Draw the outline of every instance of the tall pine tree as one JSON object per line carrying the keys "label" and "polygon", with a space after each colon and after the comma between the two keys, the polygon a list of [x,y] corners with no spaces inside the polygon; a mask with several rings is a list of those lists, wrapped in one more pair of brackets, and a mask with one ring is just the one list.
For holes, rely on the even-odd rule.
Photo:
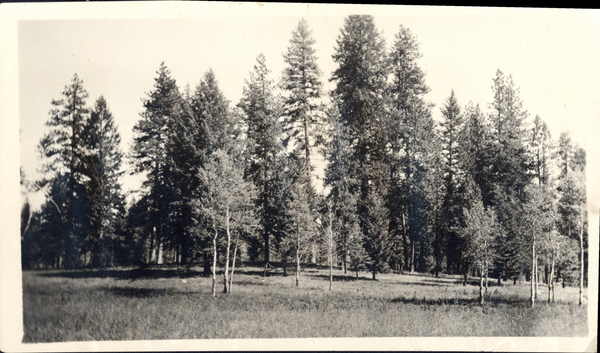
{"label": "tall pine tree", "polygon": [[340,114],[346,127],[351,151],[349,176],[358,180],[358,190],[351,190],[357,196],[360,227],[365,237],[364,242],[368,257],[368,266],[375,280],[377,272],[386,271],[388,256],[387,245],[389,217],[385,202],[387,197],[389,173],[385,150],[387,117],[385,109],[387,69],[384,39],[376,29],[372,17],[368,15],[353,15],[345,19],[344,27],[338,37],[333,59],[338,65],[331,78],[337,84],[333,92],[336,97]]}
{"label": "tall pine tree", "polygon": [[134,139],[130,156],[133,167],[132,173],[144,173],[146,178],[143,182],[142,187],[150,202],[148,214],[148,221],[150,225],[150,234],[149,259],[153,262],[162,263],[164,250],[171,240],[171,202],[177,198],[175,184],[176,180],[171,176],[174,169],[170,148],[175,116],[180,98],[179,92],[175,80],[170,77],[170,71],[162,62],[155,78],[154,89],[149,93],[143,104],[145,109],[141,114],[141,118],[134,127]]}
{"label": "tall pine tree", "polygon": [[92,257],[92,266],[109,265],[114,264],[114,254],[116,250],[118,229],[125,210],[125,202],[120,179],[122,175],[121,166],[123,154],[120,148],[121,139],[111,112],[108,108],[106,100],[101,96],[96,102],[89,119],[84,129],[87,151],[84,157],[86,161],[84,172],[89,178],[86,184],[89,203],[91,225],[87,245]]}
{"label": "tall pine tree", "polygon": [[281,127],[279,122],[280,108],[273,94],[273,84],[268,76],[270,72],[267,67],[265,56],[260,54],[243,91],[243,97],[238,105],[242,109],[247,130],[246,167],[246,178],[254,183],[257,189],[257,216],[260,221],[260,231],[262,238],[262,251],[265,267],[269,266],[271,250],[275,222],[273,218],[276,213],[273,200],[270,196],[274,191],[275,185],[274,180],[276,160],[281,151]]}
{"label": "tall pine tree", "polygon": [[49,133],[45,134],[41,140],[38,149],[43,160],[40,170],[44,175],[44,179],[37,184],[42,187],[51,183],[51,193],[64,194],[64,201],[56,206],[60,216],[56,218],[56,222],[65,222],[61,225],[55,224],[62,231],[56,235],[64,238],[60,241],[61,246],[58,250],[56,267],[74,267],[80,265],[79,256],[83,242],[89,229],[88,214],[88,203],[84,186],[86,179],[84,171],[85,166],[84,155],[88,152],[84,139],[84,128],[89,118],[89,111],[86,105],[86,100],[89,96],[88,92],[84,89],[82,80],[75,74],[70,84],[66,86],[62,94],[62,99],[52,101],[53,108],[50,112],[50,117],[46,124],[50,129]]}

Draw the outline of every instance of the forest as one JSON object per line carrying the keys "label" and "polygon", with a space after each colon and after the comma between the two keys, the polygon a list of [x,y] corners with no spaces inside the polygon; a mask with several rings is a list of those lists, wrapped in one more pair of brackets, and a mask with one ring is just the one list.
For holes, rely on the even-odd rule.
{"label": "forest", "polygon": [[[170,264],[202,266],[205,276],[212,276],[212,293],[217,292],[217,270],[222,268],[224,294],[231,290],[235,268],[248,264],[263,266],[265,277],[276,268],[294,274],[298,286],[303,268],[312,264],[338,268],[350,277],[367,270],[374,281],[382,273],[425,273],[437,277],[443,274],[479,277],[482,288],[490,281],[531,281],[531,304],[535,287],[541,282],[553,293],[555,282],[579,287],[579,305],[587,282],[588,244],[585,167],[587,153],[565,132],[554,138],[542,117],[530,115],[510,74],[498,70],[490,81],[494,99],[484,109],[474,102],[461,103],[452,91],[440,108],[425,99],[430,89],[417,60],[421,57],[417,36],[401,25],[389,46],[369,15],[347,16],[337,38],[333,58],[337,67],[329,78],[319,70],[312,32],[305,20],[299,22],[284,53],[285,68],[278,81],[272,81],[264,54],[259,55],[245,82],[241,101],[232,103],[222,93],[215,73],[209,69],[193,89],[178,86],[165,63],[161,63],[134,128],[134,140],[122,142],[109,103],[101,96],[94,101],[84,87],[84,80],[75,74],[58,98],[52,99],[46,131],[38,146],[42,180],[29,180],[21,171],[21,185],[29,191],[45,190],[46,201],[37,212],[25,201],[21,214],[21,254],[23,270],[97,268]],[[137,197],[127,200],[122,180],[124,173],[140,176],[143,181]],[[443,113],[440,122],[432,117],[434,108]],[[331,92],[324,89],[327,80],[335,85]],[[324,160],[324,173],[318,172],[316,166]]]}

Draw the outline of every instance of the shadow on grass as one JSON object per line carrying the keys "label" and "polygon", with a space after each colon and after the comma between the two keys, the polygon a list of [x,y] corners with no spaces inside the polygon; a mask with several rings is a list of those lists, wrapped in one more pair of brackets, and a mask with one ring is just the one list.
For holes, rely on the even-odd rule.
{"label": "shadow on grass", "polygon": [[184,267],[180,268],[168,267],[154,267],[152,268],[141,268],[119,269],[89,269],[66,271],[55,271],[43,273],[37,273],[36,275],[44,277],[55,277],[76,279],[95,278],[111,278],[125,280],[150,279],[177,278],[208,277],[202,272],[190,269]]}
{"label": "shadow on grass", "polygon": [[[450,305],[465,306],[475,306],[479,305],[479,297],[469,298],[446,298],[432,299],[412,297],[414,298],[399,297],[390,301],[394,303],[434,306]],[[485,298],[484,306],[497,306],[503,304],[514,306],[529,307],[529,303],[527,299],[524,299],[512,297],[486,297]]]}
{"label": "shadow on grass", "polygon": [[[369,277],[359,276],[358,278],[354,275],[333,275],[332,278],[334,282],[348,282],[363,281],[367,281],[371,282],[373,281],[371,277]],[[330,277],[329,275],[321,274],[314,274],[310,273],[306,275],[312,278],[325,280],[329,281]]]}

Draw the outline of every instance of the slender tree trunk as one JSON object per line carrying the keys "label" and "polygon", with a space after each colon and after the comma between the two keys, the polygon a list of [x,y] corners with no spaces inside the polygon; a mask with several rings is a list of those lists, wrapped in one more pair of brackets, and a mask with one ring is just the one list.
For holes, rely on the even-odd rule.
{"label": "slender tree trunk", "polygon": [[485,270],[485,293],[487,293],[488,289],[488,282],[489,278],[488,273],[489,273],[488,264],[488,258],[487,251],[486,249],[485,258],[484,268]]}
{"label": "slender tree trunk", "polygon": [[582,218],[581,225],[579,234],[580,248],[580,273],[579,294],[579,305],[580,307],[583,303],[583,298],[584,276],[584,254],[583,233],[583,225],[584,223]]}
{"label": "slender tree trunk", "polygon": [[225,216],[226,228],[227,239],[226,256],[224,274],[224,288],[223,293],[227,293],[229,292],[228,288],[229,282],[228,278],[229,266],[229,258],[231,241],[229,211],[229,206],[226,206],[226,218]]}
{"label": "slender tree trunk", "polygon": [[296,286],[299,286],[300,266],[300,256],[299,252],[300,248],[300,236],[299,232],[297,232],[296,253],[296,267],[295,280]]}
{"label": "slender tree trunk", "polygon": [[463,276],[464,274],[463,281],[463,286],[465,286],[467,285],[468,277],[468,272],[469,268],[468,267],[468,263],[465,263],[464,266],[464,271]]}
{"label": "slender tree trunk", "polygon": [[332,276],[333,266],[333,237],[332,222],[332,218],[331,205],[329,208],[329,230],[329,262],[330,267],[329,280],[329,291],[333,290],[332,289],[333,275]]}
{"label": "slender tree trunk", "polygon": [[343,261],[343,265],[344,275],[348,274],[347,273],[348,259],[349,255],[349,251],[347,248],[347,244],[346,244],[344,252]]}
{"label": "slender tree trunk", "polygon": [[554,252],[552,252],[552,258],[550,272],[548,279],[548,301],[549,303],[555,301],[553,300],[554,294],[553,296],[554,282],[554,277],[553,279],[554,273],[554,267],[555,263]]}
{"label": "slender tree trunk", "polygon": [[233,278],[235,267],[236,258],[238,247],[239,234],[237,238],[236,236],[236,241],[235,241],[233,257],[231,270],[231,274],[229,280],[229,286],[228,288],[230,294],[231,292],[232,285],[233,281]]}
{"label": "slender tree trunk", "polygon": [[480,304],[483,305],[484,303],[484,269],[483,266],[480,270],[480,277],[479,290],[479,294]]}
{"label": "slender tree trunk", "polygon": [[536,254],[535,259],[535,299],[538,300],[538,294],[539,276],[538,259]]}
{"label": "slender tree trunk", "polygon": [[213,225],[215,228],[215,233],[213,239],[213,254],[212,275],[212,279],[211,292],[213,296],[216,296],[216,275],[217,253],[217,245],[216,240],[218,235],[218,231],[216,230],[216,226],[214,218],[213,220]]}
{"label": "slender tree trunk", "polygon": [[534,307],[535,303],[535,288],[534,283],[535,279],[535,262],[536,258],[535,253],[535,235],[533,235],[532,250],[532,265],[530,283],[531,289],[530,287],[531,294],[530,292],[530,297],[531,307]]}
{"label": "slender tree trunk", "polygon": [[414,273],[415,269],[415,249],[414,240],[411,239],[411,268],[410,272],[413,273]]}

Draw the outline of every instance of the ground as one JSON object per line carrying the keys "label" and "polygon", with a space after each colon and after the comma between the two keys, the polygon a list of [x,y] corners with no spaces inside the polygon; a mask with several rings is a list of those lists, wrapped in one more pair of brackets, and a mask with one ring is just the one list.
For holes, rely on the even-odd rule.
{"label": "ground", "polygon": [[539,301],[533,309],[529,304],[529,283],[504,282],[499,288],[492,280],[483,307],[478,302],[479,292],[477,278],[464,287],[457,276],[433,276],[402,274],[378,274],[378,281],[372,281],[369,273],[360,273],[358,280],[335,269],[332,291],[329,291],[329,269],[309,268],[303,270],[299,287],[295,286],[295,276],[283,276],[279,269],[273,271],[269,277],[263,277],[263,269],[256,267],[244,267],[236,270],[231,294],[223,294],[222,275],[217,278],[217,297],[210,295],[211,278],[202,276],[201,269],[172,266],[146,269],[116,268],[107,270],[47,271],[23,271],[23,300],[24,342],[63,342],[67,341],[236,338],[372,337],[433,336],[455,337],[476,336],[553,336],[570,337],[587,335],[587,305],[577,306],[578,288],[556,286],[555,303],[547,304],[547,287],[539,286]]}

